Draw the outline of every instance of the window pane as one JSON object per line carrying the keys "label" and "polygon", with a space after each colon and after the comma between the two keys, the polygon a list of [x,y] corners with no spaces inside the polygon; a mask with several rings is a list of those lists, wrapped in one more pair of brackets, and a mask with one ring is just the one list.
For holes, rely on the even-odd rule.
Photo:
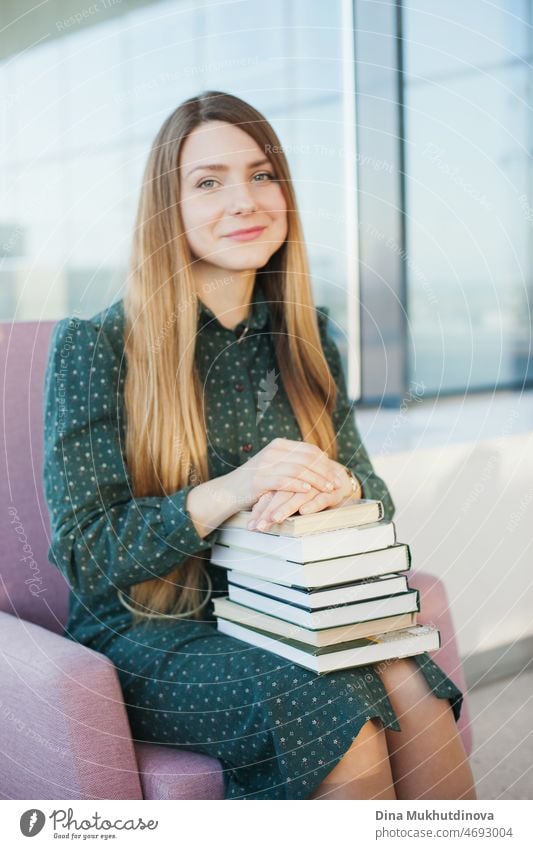
{"label": "window pane", "polygon": [[109,147],[119,143],[124,129],[121,95],[122,89],[122,50],[124,35],[120,18],[63,37],[60,42],[65,52],[65,77],[63,82],[65,99],[64,112],[65,126],[65,144],[67,152],[75,154],[82,150],[99,146]]}
{"label": "window pane", "polygon": [[[530,118],[527,64],[521,59],[527,43],[526,4],[522,2],[499,4],[426,2],[404,8],[406,85],[407,261],[411,379],[423,382],[428,391],[438,392],[511,385],[524,380],[531,325],[531,257],[528,244],[531,237],[532,203],[528,188],[530,166],[528,143]],[[454,19],[442,24],[440,15]]]}
{"label": "window pane", "polygon": [[165,119],[176,107],[180,101],[193,94],[196,88],[202,85],[202,79],[198,77],[196,40],[201,16],[192,3],[153,3],[124,17],[124,54],[122,64],[123,79],[120,100],[127,115],[128,139],[141,138],[151,142]]}

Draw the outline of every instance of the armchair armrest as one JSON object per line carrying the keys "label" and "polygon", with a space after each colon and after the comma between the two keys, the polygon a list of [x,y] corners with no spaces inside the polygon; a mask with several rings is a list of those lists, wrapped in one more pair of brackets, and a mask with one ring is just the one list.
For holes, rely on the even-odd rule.
{"label": "armchair armrest", "polygon": [[422,571],[415,571],[408,573],[409,587],[420,590],[421,611],[417,620],[422,623],[432,623],[440,630],[442,643],[441,647],[430,655],[434,660],[461,690],[464,696],[462,710],[457,726],[461,734],[464,746],[468,755],[472,754],[473,744],[473,738],[465,679],[461,661],[447,593],[443,582],[434,576]]}
{"label": "armchair armrest", "polygon": [[17,799],[142,799],[138,770],[128,719],[116,670],[107,657],[84,646],[31,623],[0,611],[0,679],[2,683],[0,700],[0,798]]}

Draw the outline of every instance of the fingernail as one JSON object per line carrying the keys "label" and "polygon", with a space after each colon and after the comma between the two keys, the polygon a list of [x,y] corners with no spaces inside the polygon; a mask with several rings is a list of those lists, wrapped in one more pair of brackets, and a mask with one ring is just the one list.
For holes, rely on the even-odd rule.
{"label": "fingernail", "polygon": [[335,485],[338,487],[342,487],[343,483],[341,479],[339,478],[335,478]]}
{"label": "fingernail", "polygon": [[265,530],[266,526],[267,528],[267,523],[263,520],[258,523],[257,528],[261,531]]}
{"label": "fingernail", "polygon": [[334,485],[333,484],[332,482],[328,482],[325,488],[329,491],[331,491],[332,490]]}
{"label": "fingernail", "polygon": [[282,518],[282,514],[275,514],[273,517],[273,518],[275,522],[279,522]]}
{"label": "fingernail", "polygon": [[247,526],[247,528],[251,530],[255,528],[255,523],[254,521],[250,521]]}

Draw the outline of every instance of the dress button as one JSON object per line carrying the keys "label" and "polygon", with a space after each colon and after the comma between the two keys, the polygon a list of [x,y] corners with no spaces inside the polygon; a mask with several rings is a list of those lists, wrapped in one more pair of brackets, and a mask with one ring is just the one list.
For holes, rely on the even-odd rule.
{"label": "dress button", "polygon": [[245,389],[245,385],[242,383],[235,383],[234,387],[237,392],[241,392]]}
{"label": "dress button", "polygon": [[242,445],[242,450],[247,453],[251,451],[253,447],[254,446],[250,443],[245,443],[247,444]]}

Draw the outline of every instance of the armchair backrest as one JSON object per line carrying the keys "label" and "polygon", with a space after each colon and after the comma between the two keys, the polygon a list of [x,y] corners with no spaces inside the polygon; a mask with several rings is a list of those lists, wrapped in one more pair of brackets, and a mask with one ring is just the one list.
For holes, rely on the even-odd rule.
{"label": "armchair backrest", "polygon": [[43,382],[53,322],[36,322],[0,323],[0,375],[1,385],[0,432],[2,437],[0,447],[0,609],[59,633],[63,630],[68,608],[68,585],[59,571],[47,558],[50,536],[48,512],[43,493],[42,469],[43,457]]}

